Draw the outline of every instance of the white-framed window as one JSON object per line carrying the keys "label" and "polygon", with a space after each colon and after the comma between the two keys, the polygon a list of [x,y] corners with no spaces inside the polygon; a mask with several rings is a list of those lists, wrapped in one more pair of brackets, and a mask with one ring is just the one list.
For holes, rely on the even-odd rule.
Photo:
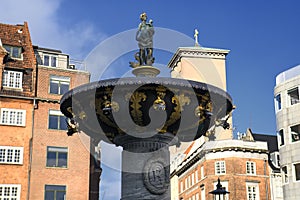
{"label": "white-framed window", "polygon": [[278,131],[277,137],[279,146],[283,146],[285,144],[284,137],[284,130],[282,129]]}
{"label": "white-framed window", "polygon": [[185,190],[189,188],[188,185],[188,179],[186,177],[184,182],[185,184],[184,185],[185,187],[184,188]]}
{"label": "white-framed window", "polygon": [[298,87],[294,87],[296,88],[293,88],[287,91],[289,105],[293,105],[298,103],[300,102],[299,99],[299,91]]}
{"label": "white-framed window", "polygon": [[205,189],[204,185],[202,188],[201,186],[201,200],[205,200],[206,198]]}
{"label": "white-framed window", "polygon": [[70,81],[70,77],[66,77],[62,76],[51,75],[50,78],[50,86],[49,93],[53,94],[57,94],[61,95],[69,91]]}
{"label": "white-framed window", "polygon": [[282,107],[281,100],[281,94],[277,94],[274,99],[275,108],[275,112],[276,112],[280,111]]}
{"label": "white-framed window", "polygon": [[247,161],[246,164],[246,173],[250,175],[255,175],[256,173],[256,163],[255,162]]}
{"label": "white-framed window", "polygon": [[57,55],[45,54],[43,57],[43,64],[44,66],[57,67],[58,61]]}
{"label": "white-framed window", "polygon": [[296,142],[300,140],[300,124],[295,125],[290,127],[291,136],[291,140],[292,142]]}
{"label": "white-framed window", "polygon": [[192,173],[191,177],[192,175],[191,181],[191,185],[194,185],[195,183],[194,173]]}
{"label": "white-framed window", "polygon": [[22,83],[23,73],[18,71],[6,70],[3,71],[2,82],[2,86],[6,88],[22,89]]}
{"label": "white-framed window", "polygon": [[199,200],[199,193],[196,193],[196,200]]}
{"label": "white-framed window", "polygon": [[279,169],[280,165],[280,156],[279,152],[272,152],[270,155],[271,160],[274,166],[278,167]]}
{"label": "white-framed window", "polygon": [[23,149],[25,148],[21,147],[4,146],[0,146],[0,164],[23,164]]}
{"label": "white-framed window", "polygon": [[20,200],[21,186],[20,184],[0,184],[0,199],[7,200]]}
{"label": "white-framed window", "polygon": [[281,169],[282,175],[283,180],[282,183],[285,184],[289,183],[288,172],[288,167],[287,166],[283,166]]}
{"label": "white-framed window", "polygon": [[293,166],[293,170],[294,180],[296,181],[300,181],[300,163],[294,163]]}
{"label": "white-framed window", "polygon": [[67,128],[66,117],[60,112],[62,111],[56,110],[49,110],[49,116],[48,129],[59,130],[67,130]]}
{"label": "white-framed window", "polygon": [[21,126],[25,126],[26,118],[26,110],[15,109],[1,108],[0,123],[0,124],[5,125]]}
{"label": "white-framed window", "polygon": [[205,176],[204,171],[204,166],[201,166],[200,171],[200,176],[202,180]]}
{"label": "white-framed window", "polygon": [[226,174],[226,168],[225,161],[216,161],[215,164],[215,174],[217,175]]}
{"label": "white-framed window", "polygon": [[22,59],[22,47],[16,46],[7,45],[3,45],[3,46],[9,54],[10,57],[15,58]]}
{"label": "white-framed window", "polygon": [[183,192],[184,190],[183,185],[183,181],[181,181],[180,184],[180,192]]}
{"label": "white-framed window", "polygon": [[259,197],[259,187],[258,183],[246,183],[247,196],[247,200],[257,200],[261,199]]}
{"label": "white-framed window", "polygon": [[198,176],[198,171],[199,170],[195,171],[195,182],[197,183],[199,181]]}
{"label": "white-framed window", "polygon": [[49,167],[63,168],[67,168],[68,160],[68,148],[66,147],[54,147],[48,146],[47,149],[47,161],[46,166]]}

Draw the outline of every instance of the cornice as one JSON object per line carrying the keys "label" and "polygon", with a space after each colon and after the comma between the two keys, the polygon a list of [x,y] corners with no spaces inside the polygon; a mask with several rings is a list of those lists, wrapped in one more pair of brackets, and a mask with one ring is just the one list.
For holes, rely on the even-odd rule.
{"label": "cornice", "polygon": [[243,147],[227,147],[219,148],[205,149],[205,146],[204,148],[199,151],[198,149],[198,153],[190,155],[186,160],[181,163],[178,167],[172,174],[175,175],[175,174],[179,176],[189,169],[192,166],[198,161],[203,158],[208,154],[211,153],[224,152],[228,151],[243,152],[260,153],[259,154],[265,153],[263,154],[267,154],[270,152],[266,149],[258,149]]}
{"label": "cornice", "polygon": [[168,64],[168,67],[172,69],[174,69],[174,68],[181,59],[182,57],[199,58],[206,58],[221,59],[225,59],[227,54],[231,51],[230,50],[222,49],[211,48],[197,47],[179,47],[176,52],[173,56]]}

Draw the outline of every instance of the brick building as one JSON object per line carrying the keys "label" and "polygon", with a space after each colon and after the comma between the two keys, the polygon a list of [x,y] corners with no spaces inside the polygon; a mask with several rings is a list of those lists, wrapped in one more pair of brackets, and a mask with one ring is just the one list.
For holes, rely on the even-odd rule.
{"label": "brick building", "polygon": [[60,111],[60,106],[59,101],[62,95],[70,89],[85,83],[89,83],[89,73],[81,70],[75,69],[76,66],[70,64],[69,56],[58,50],[42,48],[34,46],[38,66],[37,71],[37,91],[35,104],[33,141],[30,186],[30,199],[41,199],[56,196],[57,199],[63,196],[69,199],[89,199],[89,193],[90,147],[90,142],[88,137],[83,134],[77,134],[72,137],[68,137],[66,133],[67,128],[65,118]]}
{"label": "brick building", "polygon": [[0,145],[0,199],[57,199],[61,198],[68,199],[99,199],[99,176],[101,172],[98,160],[94,158],[94,147],[89,138],[83,134],[76,134],[69,138],[66,133],[66,120],[60,111],[59,101],[63,94],[72,88],[89,82],[90,74],[80,66],[70,63],[69,56],[58,50],[42,48],[32,45],[28,26],[26,22],[22,25],[14,25],[0,24]]}
{"label": "brick building", "polygon": [[34,111],[34,100],[36,92],[36,62],[27,23],[26,22],[22,25],[14,25],[0,24],[0,112],[0,195],[0,199],[26,199],[28,195],[30,159],[30,147],[33,130],[33,122],[32,115]]}
{"label": "brick building", "polygon": [[228,140],[220,140],[218,141],[214,141],[204,142],[193,151],[187,152],[187,156],[184,159],[171,174],[172,177],[177,176],[178,178],[178,195],[172,193],[172,199],[195,200],[200,200],[213,199],[213,196],[209,192],[216,189],[217,180],[220,178],[222,186],[231,193],[227,194],[225,199],[256,199],[265,200],[270,199],[270,187],[267,143],[258,141]]}

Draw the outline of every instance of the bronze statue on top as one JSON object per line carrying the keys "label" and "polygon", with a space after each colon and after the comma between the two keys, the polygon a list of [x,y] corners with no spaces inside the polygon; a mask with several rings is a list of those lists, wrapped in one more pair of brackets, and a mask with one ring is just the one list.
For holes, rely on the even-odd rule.
{"label": "bronze statue on top", "polygon": [[134,68],[140,66],[145,65],[150,66],[154,63],[153,50],[153,37],[154,33],[153,22],[151,19],[148,23],[147,21],[147,14],[143,12],[140,16],[141,22],[139,25],[138,30],[136,34],[136,39],[138,42],[139,50],[140,51],[135,54],[135,59],[139,62],[130,62],[130,66]]}

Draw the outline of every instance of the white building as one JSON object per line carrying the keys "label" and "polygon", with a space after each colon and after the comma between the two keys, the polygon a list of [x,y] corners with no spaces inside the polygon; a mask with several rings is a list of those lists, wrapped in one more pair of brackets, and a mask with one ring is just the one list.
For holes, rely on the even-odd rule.
{"label": "white building", "polygon": [[299,199],[299,193],[298,189],[300,188],[300,121],[300,100],[299,96],[300,80],[300,65],[295,67],[281,73],[276,77],[276,85],[274,89],[275,105],[276,119],[277,123],[278,141],[280,157],[281,158],[280,165],[282,173],[283,181],[283,185],[284,199],[293,200]]}

